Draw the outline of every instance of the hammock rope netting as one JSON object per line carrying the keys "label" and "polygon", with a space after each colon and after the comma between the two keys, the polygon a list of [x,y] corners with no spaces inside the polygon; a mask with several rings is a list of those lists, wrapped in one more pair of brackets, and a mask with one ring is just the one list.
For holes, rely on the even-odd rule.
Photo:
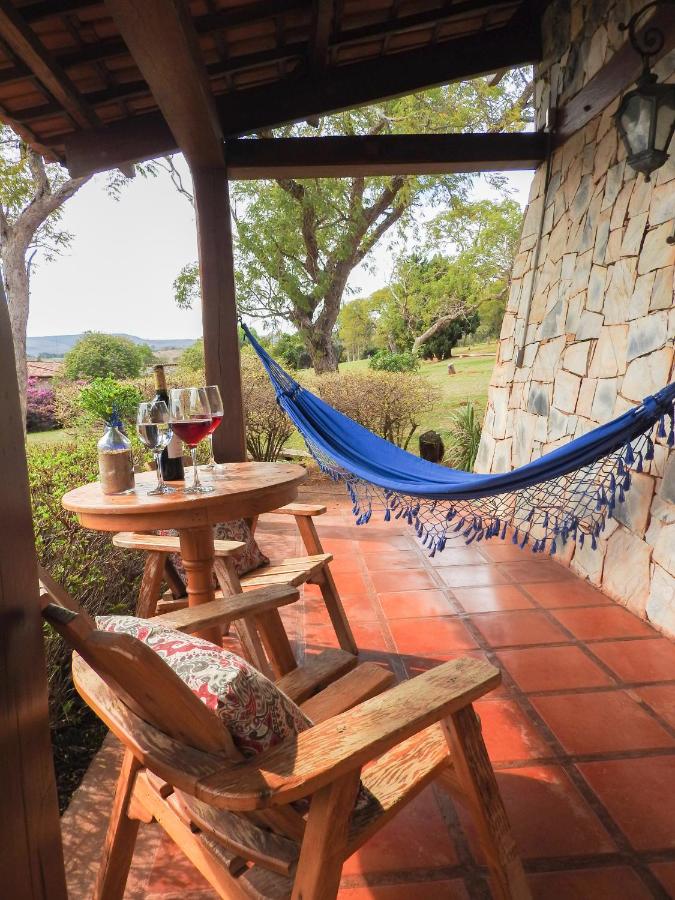
{"label": "hammock rope netting", "polygon": [[337,482],[345,483],[358,526],[378,518],[384,521],[401,520],[410,525],[431,556],[443,550],[450,536],[462,534],[467,544],[497,537],[533,551],[555,554],[569,539],[582,546],[589,540],[594,550],[608,518],[612,518],[631,487],[632,471],[640,472],[653,460],[655,439],[671,447],[675,442],[675,383],[669,385],[626,413],[523,466],[506,473],[476,474],[430,463],[387,442],[333,408],[298,383],[262,347],[246,325],[241,326],[271,379],[279,404],[298,429],[321,470]]}

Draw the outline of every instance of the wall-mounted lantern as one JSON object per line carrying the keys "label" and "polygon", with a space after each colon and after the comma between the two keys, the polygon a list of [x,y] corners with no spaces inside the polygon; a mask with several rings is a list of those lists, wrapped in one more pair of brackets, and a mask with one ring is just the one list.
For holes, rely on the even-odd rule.
{"label": "wall-mounted lantern", "polygon": [[615,115],[615,123],[627,150],[627,161],[630,166],[644,175],[648,182],[652,172],[664,165],[668,157],[668,148],[675,129],[675,84],[659,84],[656,75],[650,70],[650,59],[664,47],[664,36],[659,28],[647,26],[639,35],[637,31],[638,24],[647,11],[663,3],[675,5],[675,0],[654,0],[633,15],[627,25],[623,23],[619,26],[621,30],[628,30],[631,43],[637,52],[643,57],[644,65],[643,72],[638,80],[636,89],[625,94]]}

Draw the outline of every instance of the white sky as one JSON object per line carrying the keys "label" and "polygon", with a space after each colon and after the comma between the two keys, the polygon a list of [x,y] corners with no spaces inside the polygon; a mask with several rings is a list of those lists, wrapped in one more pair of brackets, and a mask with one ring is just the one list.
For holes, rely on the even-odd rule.
{"label": "white sky", "polygon": [[[178,193],[165,174],[154,179],[137,177],[124,188],[118,201],[111,199],[105,190],[105,176],[97,176],[66,204],[61,225],[74,235],[70,249],[51,263],[42,261],[32,273],[28,336],[71,334],[87,330],[123,332],[154,339],[197,337],[201,335],[200,308],[184,311],[177,309],[173,300],[172,283],[180,268],[197,257],[195,225],[193,211],[186,199]],[[384,243],[373,252],[369,270],[362,266],[353,273],[348,286],[363,296],[386,284],[391,271],[392,257]],[[515,172],[508,178],[514,198],[524,207],[533,172]],[[476,189],[476,197],[495,196],[490,186],[483,182]]]}

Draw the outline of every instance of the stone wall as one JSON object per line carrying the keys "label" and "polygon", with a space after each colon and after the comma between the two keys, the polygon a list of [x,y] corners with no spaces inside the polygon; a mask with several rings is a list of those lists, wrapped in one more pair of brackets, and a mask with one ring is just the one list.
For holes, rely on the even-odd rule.
{"label": "stone wall", "polygon": [[[666,242],[675,227],[675,147],[671,146],[671,159],[648,183],[625,164],[625,153],[612,120],[618,99],[553,153],[547,190],[545,165],[536,172],[525,217],[488,403],[476,471],[504,471],[523,464],[614,417],[675,378],[673,367],[675,245]],[[675,456],[661,440],[643,474],[635,473],[625,504],[617,506],[616,520],[609,520],[597,550],[566,545],[560,559],[662,631],[675,635]],[[537,110],[540,123],[552,95],[562,104],[590,79],[626,39],[617,25],[631,16],[631,2],[570,2],[549,7],[547,62],[537,72]],[[662,80],[674,80],[675,52],[655,67]],[[540,228],[542,233],[538,264],[533,271]],[[522,366],[516,364],[519,348],[524,347]]]}

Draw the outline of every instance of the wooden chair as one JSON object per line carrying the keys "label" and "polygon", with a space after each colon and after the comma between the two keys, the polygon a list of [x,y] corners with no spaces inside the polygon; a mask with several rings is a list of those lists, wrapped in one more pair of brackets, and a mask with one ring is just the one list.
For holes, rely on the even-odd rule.
{"label": "wooden chair", "polygon": [[[326,507],[318,504],[293,503],[272,512],[273,514],[290,516],[294,518],[307,552],[307,556],[285,559],[257,569],[241,577],[237,574],[231,557],[244,546],[240,542],[214,540],[215,557],[214,572],[222,594],[234,593],[272,584],[291,584],[296,587],[306,583],[318,584],[341,648],[354,655],[359,653],[329,566],[333,555],[324,552],[313,518],[326,512]],[[170,563],[170,555],[181,551],[178,537],[160,536],[123,532],[113,538],[114,545],[127,549],[142,550],[148,553],[138,601],[137,614],[144,617],[152,616],[157,612],[168,612],[186,606],[184,586]],[[168,581],[172,593],[162,601],[161,590],[163,581]]]}
{"label": "wooden chair", "polygon": [[[42,591],[44,616],[74,648],[73,675],[78,692],[122,742],[125,752],[94,896],[100,900],[122,899],[140,822],[157,821],[222,898],[329,900],[336,897],[344,861],[434,780],[468,806],[481,841],[497,898],[528,898],[530,894],[471,702],[500,684],[500,672],[485,661],[467,658],[446,663],[382,694],[382,684],[366,689],[362,666],[301,705],[315,724],[306,731],[253,758],[243,760],[227,730],[152,649],[128,635],[97,631],[91,619],[48,579]],[[221,600],[176,613],[172,624],[189,633],[227,618],[227,601]],[[259,593],[291,593],[293,587],[260,588]],[[354,806],[361,784],[368,790],[367,802]]]}

